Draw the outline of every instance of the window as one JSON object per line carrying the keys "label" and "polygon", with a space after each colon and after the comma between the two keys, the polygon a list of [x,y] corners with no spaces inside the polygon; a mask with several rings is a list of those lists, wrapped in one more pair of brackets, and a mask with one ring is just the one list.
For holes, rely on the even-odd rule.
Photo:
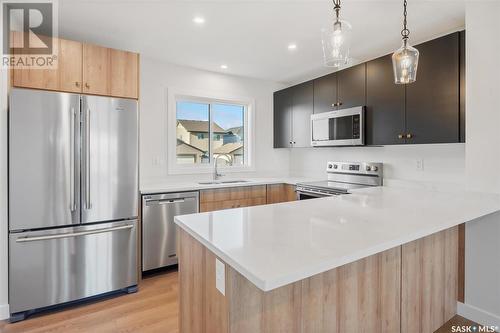
{"label": "window", "polygon": [[175,105],[175,122],[176,126],[175,133],[176,137],[175,164],[179,167],[200,167],[212,165],[216,160],[218,166],[231,168],[236,167],[247,167],[249,163],[248,144],[245,140],[248,129],[248,104],[205,99],[187,98],[176,98]]}

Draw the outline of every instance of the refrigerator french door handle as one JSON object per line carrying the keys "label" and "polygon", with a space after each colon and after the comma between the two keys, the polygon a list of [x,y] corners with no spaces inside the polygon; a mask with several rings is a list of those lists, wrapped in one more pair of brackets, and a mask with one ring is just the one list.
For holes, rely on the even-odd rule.
{"label": "refrigerator french door handle", "polygon": [[74,107],[71,108],[70,123],[70,211],[73,212],[76,210],[76,206],[75,181],[76,177],[75,160],[76,157],[75,152],[75,123],[76,113]]}
{"label": "refrigerator french door handle", "polygon": [[87,108],[85,118],[85,206],[87,210],[90,210],[92,207],[90,192],[90,108]]}
{"label": "refrigerator french door handle", "polygon": [[25,237],[21,237],[16,239],[17,243],[47,240],[74,237],[89,235],[108,232],[116,231],[121,230],[131,229],[135,226],[132,224],[128,224],[130,225],[126,225],[114,227],[98,229],[86,231],[71,233],[64,233],[52,235],[43,236]]}

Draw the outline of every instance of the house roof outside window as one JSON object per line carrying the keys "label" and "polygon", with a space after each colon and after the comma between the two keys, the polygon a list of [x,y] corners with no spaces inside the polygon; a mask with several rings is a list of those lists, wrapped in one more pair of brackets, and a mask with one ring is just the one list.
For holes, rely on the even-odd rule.
{"label": "house roof outside window", "polygon": [[[177,122],[183,126],[188,132],[207,133],[208,133],[209,126],[209,122],[207,121],[194,120],[178,119]],[[213,126],[214,133],[224,134],[228,131],[225,130],[216,123],[214,121]]]}

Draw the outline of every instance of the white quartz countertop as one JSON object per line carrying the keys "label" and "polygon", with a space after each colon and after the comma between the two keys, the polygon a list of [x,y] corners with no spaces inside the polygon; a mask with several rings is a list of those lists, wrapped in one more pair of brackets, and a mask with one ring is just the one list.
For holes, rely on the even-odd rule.
{"label": "white quartz countertop", "polygon": [[[236,187],[283,183],[288,184],[295,185],[296,183],[310,181],[319,179],[315,179],[296,177],[270,178],[251,178],[243,177],[241,178],[234,178],[236,180],[240,179],[245,180],[245,182],[229,183],[205,184],[200,184],[203,180],[199,181],[179,182],[158,182],[156,183],[152,182],[142,185],[140,190],[142,194],[149,194],[175,192],[191,191],[207,189]],[[232,178],[223,178],[219,181],[231,181]]]}
{"label": "white quartz countertop", "polygon": [[174,222],[263,291],[268,291],[312,276],[343,265],[489,214],[500,211],[500,195],[468,192],[447,193],[417,189],[389,187],[379,187],[356,190],[351,194],[317,199],[178,216]]}

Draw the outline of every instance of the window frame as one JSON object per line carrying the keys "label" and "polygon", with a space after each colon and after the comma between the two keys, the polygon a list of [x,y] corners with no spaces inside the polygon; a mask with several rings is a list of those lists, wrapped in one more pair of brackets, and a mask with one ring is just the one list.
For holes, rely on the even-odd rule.
{"label": "window frame", "polygon": [[245,164],[238,166],[219,166],[218,169],[226,173],[255,171],[254,162],[254,131],[255,103],[253,99],[246,97],[224,96],[220,94],[208,94],[205,92],[189,91],[185,91],[173,89],[167,89],[167,120],[166,124],[167,142],[166,146],[167,164],[167,173],[171,175],[180,174],[205,174],[214,172],[214,163],[212,151],[213,130],[212,111],[209,107],[209,120],[210,126],[209,131],[209,149],[210,163],[204,164],[185,164],[177,163],[176,149],[177,143],[177,133],[176,129],[177,123],[177,101],[184,101],[213,104],[223,104],[240,105],[244,107],[244,152]]}

